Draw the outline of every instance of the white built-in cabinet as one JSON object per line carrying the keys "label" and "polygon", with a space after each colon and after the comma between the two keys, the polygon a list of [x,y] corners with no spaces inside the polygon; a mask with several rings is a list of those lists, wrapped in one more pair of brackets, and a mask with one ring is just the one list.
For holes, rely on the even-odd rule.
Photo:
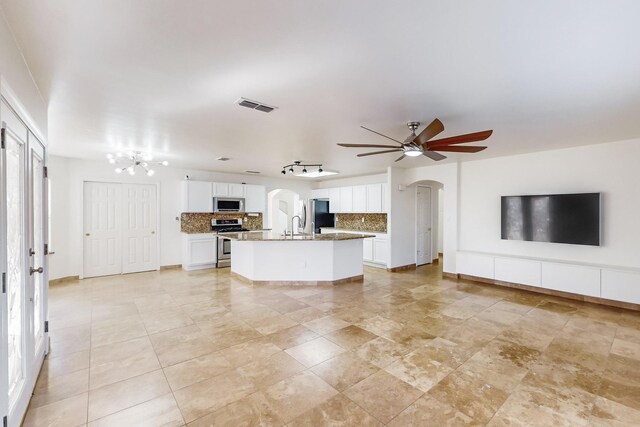
{"label": "white built-in cabinet", "polygon": [[318,189],[312,190],[311,198],[316,199],[329,199],[329,208],[331,213],[387,213],[386,201],[387,183],[377,183],[375,184],[359,185],[325,189]]}
{"label": "white built-in cabinet", "polygon": [[245,212],[259,212],[264,213],[266,206],[266,187],[261,185],[257,185],[234,183],[227,183],[189,180],[190,181],[183,181],[183,212],[188,212],[192,213],[205,212],[209,213],[213,211],[213,197],[232,197],[245,198]]}
{"label": "white built-in cabinet", "polygon": [[183,233],[182,259],[182,269],[188,271],[212,268],[216,267],[217,261],[217,236],[212,233],[190,234]]}
{"label": "white built-in cabinet", "polygon": [[530,286],[617,301],[640,304],[640,269],[630,269],[530,258],[522,258],[476,252],[459,251],[456,257],[457,270],[459,274]]}
{"label": "white built-in cabinet", "polygon": [[322,228],[321,233],[361,233],[375,236],[376,237],[363,239],[363,261],[368,265],[375,267],[386,268],[389,260],[389,247],[388,238],[386,233],[379,233],[358,231],[340,230],[332,228]]}

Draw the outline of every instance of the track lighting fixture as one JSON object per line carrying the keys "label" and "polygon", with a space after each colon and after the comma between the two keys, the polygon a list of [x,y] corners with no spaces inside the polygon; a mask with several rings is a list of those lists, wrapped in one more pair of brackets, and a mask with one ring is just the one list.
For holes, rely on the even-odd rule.
{"label": "track lighting fixture", "polygon": [[295,169],[293,168],[297,168],[301,167],[302,168],[301,173],[303,174],[307,174],[308,172],[307,167],[318,167],[318,173],[322,173],[323,172],[322,165],[320,164],[304,164],[303,165],[301,161],[295,161],[291,164],[283,166],[282,174],[285,175],[286,173],[287,167],[289,173],[293,174],[295,173]]}

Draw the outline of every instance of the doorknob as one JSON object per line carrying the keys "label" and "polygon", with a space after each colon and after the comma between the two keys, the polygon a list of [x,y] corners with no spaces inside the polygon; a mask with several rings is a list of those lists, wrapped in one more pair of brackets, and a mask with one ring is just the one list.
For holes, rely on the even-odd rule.
{"label": "doorknob", "polygon": [[151,234],[155,234],[155,231],[152,231]]}
{"label": "doorknob", "polygon": [[33,275],[35,273],[43,273],[43,267],[38,267],[40,268],[35,269],[32,267],[30,267],[30,275]]}
{"label": "doorknob", "polygon": [[85,233],[85,236],[90,236],[90,233]]}

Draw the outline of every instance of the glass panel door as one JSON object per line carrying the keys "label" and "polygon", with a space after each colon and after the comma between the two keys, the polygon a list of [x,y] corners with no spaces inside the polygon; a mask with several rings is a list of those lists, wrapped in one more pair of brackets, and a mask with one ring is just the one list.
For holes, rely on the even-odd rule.
{"label": "glass panel door", "polygon": [[25,193],[24,172],[24,158],[25,144],[13,135],[9,130],[5,130],[5,175],[6,219],[7,247],[6,252],[7,274],[7,298],[8,364],[8,381],[9,405],[11,409],[20,395],[25,379],[25,298],[24,289],[25,279],[24,275],[25,269],[24,212],[24,197]]}
{"label": "glass panel door", "polygon": [[45,311],[44,296],[46,292],[45,239],[45,207],[44,162],[44,146],[29,132],[29,153],[30,201],[29,208],[30,212],[29,235],[30,240],[29,245],[30,264],[29,269],[29,288],[32,313],[32,323],[33,349],[36,363],[38,363],[44,352],[44,340],[45,334],[44,329]]}

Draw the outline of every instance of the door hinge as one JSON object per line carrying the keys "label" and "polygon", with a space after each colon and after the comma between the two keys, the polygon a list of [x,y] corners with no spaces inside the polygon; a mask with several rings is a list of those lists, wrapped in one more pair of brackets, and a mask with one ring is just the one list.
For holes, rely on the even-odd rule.
{"label": "door hinge", "polygon": [[6,147],[6,141],[5,143],[6,137],[6,128],[2,127],[0,131],[0,147],[1,149],[5,149]]}
{"label": "door hinge", "polygon": [[9,417],[5,416],[3,418],[3,427],[8,427],[8,418]]}
{"label": "door hinge", "polygon": [[47,333],[49,332],[49,321],[45,321],[44,324],[44,332]]}
{"label": "door hinge", "polygon": [[49,254],[48,245],[46,242],[44,245],[44,255],[48,255]]}
{"label": "door hinge", "polygon": [[2,292],[3,294],[6,293],[6,274],[4,271],[2,274]]}
{"label": "door hinge", "polygon": [[48,168],[49,167],[45,166],[43,168],[43,176],[45,179],[48,178]]}

